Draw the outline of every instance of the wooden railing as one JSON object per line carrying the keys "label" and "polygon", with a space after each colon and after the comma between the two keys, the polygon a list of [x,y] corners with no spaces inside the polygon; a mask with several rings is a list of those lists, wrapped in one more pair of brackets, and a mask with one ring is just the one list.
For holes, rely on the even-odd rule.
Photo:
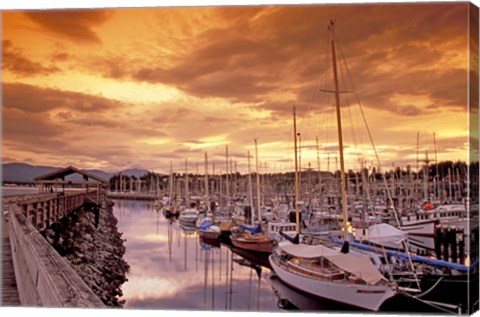
{"label": "wooden railing", "polygon": [[17,206],[20,208],[20,212],[24,215],[28,222],[32,224],[38,231],[41,231],[48,227],[53,223],[57,221],[83,205],[88,197],[97,202],[97,191],[83,192],[79,192],[71,191],[73,192],[40,194],[36,195],[20,196],[5,199],[4,204],[4,209],[9,210],[13,206]]}
{"label": "wooden railing", "polygon": [[65,307],[106,307],[101,301],[85,283],[65,259],[61,257],[51,245],[43,238],[39,232],[68,214],[81,207],[88,200],[98,202],[98,196],[96,191],[92,192],[66,192],[62,194],[54,193],[3,198],[4,216],[9,215],[9,236],[16,281],[19,295],[22,306]]}
{"label": "wooden railing", "polygon": [[9,232],[15,276],[19,295],[22,306],[65,307],[106,307],[101,301],[85,283],[64,258],[63,259],[30,223],[20,210],[16,211],[14,207],[9,213],[10,219]]}

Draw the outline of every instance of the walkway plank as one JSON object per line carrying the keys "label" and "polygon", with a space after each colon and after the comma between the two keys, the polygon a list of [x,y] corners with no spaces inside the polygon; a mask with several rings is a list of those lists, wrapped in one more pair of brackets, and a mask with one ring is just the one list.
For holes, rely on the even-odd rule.
{"label": "walkway plank", "polygon": [[12,257],[10,246],[10,241],[8,231],[8,220],[6,220],[4,215],[0,218],[2,218],[2,253],[1,255],[2,263],[1,267],[2,271],[2,288],[0,306],[21,306],[16,282]]}

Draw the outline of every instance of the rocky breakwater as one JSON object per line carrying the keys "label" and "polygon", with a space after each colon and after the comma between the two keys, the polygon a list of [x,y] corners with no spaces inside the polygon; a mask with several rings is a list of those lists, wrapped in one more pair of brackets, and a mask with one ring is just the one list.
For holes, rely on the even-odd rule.
{"label": "rocky breakwater", "polygon": [[121,288],[122,284],[127,281],[126,275],[131,268],[123,258],[125,251],[124,240],[117,226],[118,221],[113,214],[112,207],[113,203],[106,201],[100,209],[93,204],[86,205],[48,228],[42,233],[49,243],[65,258],[69,261],[72,267],[106,306],[123,307],[126,301],[120,299],[123,295]]}

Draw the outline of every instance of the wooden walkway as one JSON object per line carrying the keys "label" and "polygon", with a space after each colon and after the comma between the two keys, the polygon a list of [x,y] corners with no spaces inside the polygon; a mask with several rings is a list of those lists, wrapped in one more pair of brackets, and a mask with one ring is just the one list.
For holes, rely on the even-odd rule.
{"label": "wooden walkway", "polygon": [[8,225],[8,221],[6,221],[5,216],[2,216],[2,243],[1,241],[2,252],[1,257],[2,263],[1,267],[2,271],[2,282],[1,297],[0,306],[21,306],[14,272],[14,268],[12,260],[12,256],[10,247],[10,243]]}

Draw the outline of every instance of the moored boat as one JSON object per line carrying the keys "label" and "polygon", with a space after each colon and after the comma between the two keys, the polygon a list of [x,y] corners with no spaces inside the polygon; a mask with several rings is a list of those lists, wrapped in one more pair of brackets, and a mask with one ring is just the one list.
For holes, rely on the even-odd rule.
{"label": "moored boat", "polygon": [[198,228],[200,237],[204,239],[214,240],[218,240],[221,234],[221,230],[220,227],[214,224],[209,220],[211,219],[205,218]]}
{"label": "moored boat", "polygon": [[235,230],[237,232],[232,232],[230,239],[233,245],[240,248],[252,251],[259,252],[271,253],[273,246],[273,240],[267,235],[263,232],[260,225],[255,228],[250,228],[241,226],[244,230],[239,229]]}
{"label": "moored boat", "polygon": [[377,311],[386,300],[396,295],[395,285],[388,282],[371,262],[369,257],[349,254],[344,254],[321,245],[312,246],[308,245],[285,244],[277,247],[269,258],[270,264],[277,275],[283,282],[302,292],[370,311]]}
{"label": "moored boat", "polygon": [[187,208],[182,211],[181,211],[180,215],[178,219],[179,219],[180,224],[184,224],[186,225],[195,227],[196,220],[198,219],[199,215],[199,211],[195,208],[191,207],[193,208]]}

